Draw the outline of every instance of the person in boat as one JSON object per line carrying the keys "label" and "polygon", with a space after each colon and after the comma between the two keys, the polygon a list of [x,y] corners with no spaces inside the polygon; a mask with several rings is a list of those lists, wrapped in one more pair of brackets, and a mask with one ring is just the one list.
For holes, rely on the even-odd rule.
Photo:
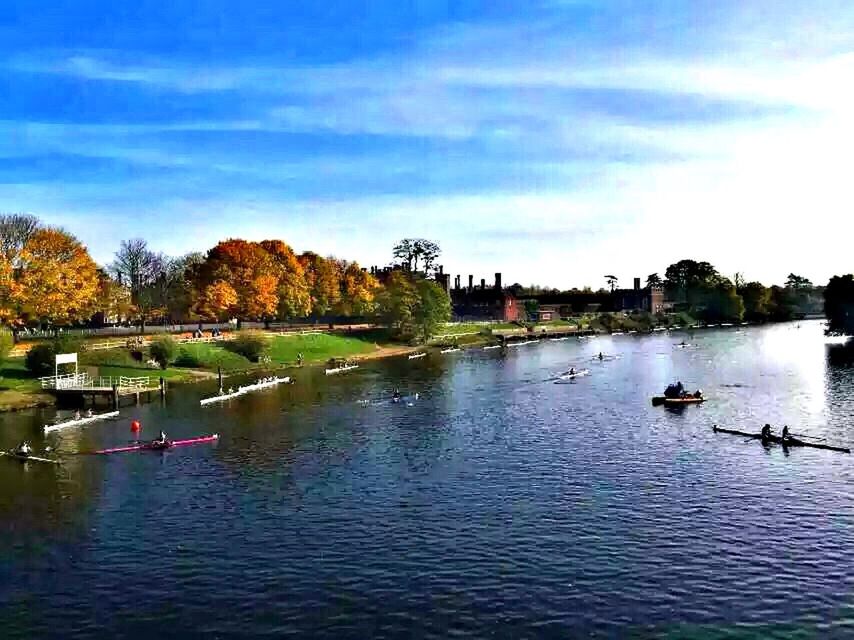
{"label": "person in boat", "polygon": [[698,389],[693,395],[694,398],[697,399],[701,399],[703,396],[702,390],[700,389]]}
{"label": "person in boat", "polygon": [[761,433],[761,437],[763,441],[769,440],[771,436],[771,428],[770,424],[766,423],[762,428]]}
{"label": "person in boat", "polygon": [[91,408],[87,410],[86,415],[87,418],[91,418],[94,415],[92,410]]}
{"label": "person in boat", "polygon": [[681,398],[685,396],[686,394],[684,387],[681,381],[677,381],[676,388],[675,388],[677,396],[677,397]]}
{"label": "person in boat", "polygon": [[598,359],[601,361],[604,360],[604,356],[602,352],[601,351],[598,355]]}
{"label": "person in boat", "polygon": [[574,367],[571,367],[568,373],[570,375],[575,375],[576,371],[575,371]]}
{"label": "person in boat", "polygon": [[81,414],[79,410],[77,410],[74,415],[74,420],[80,420],[81,418]]}
{"label": "person in boat", "polygon": [[14,453],[19,456],[26,457],[32,454],[32,447],[28,441],[23,441],[15,448]]}
{"label": "person in boat", "polygon": [[153,444],[160,445],[166,445],[168,442],[168,438],[166,433],[162,430],[161,430],[158,437],[153,443]]}
{"label": "person in boat", "polygon": [[398,388],[395,388],[392,397],[393,401],[396,402],[400,401],[401,398],[401,394]]}
{"label": "person in boat", "polygon": [[781,439],[784,443],[788,441],[790,437],[788,425],[784,425],[784,426],[781,433]]}

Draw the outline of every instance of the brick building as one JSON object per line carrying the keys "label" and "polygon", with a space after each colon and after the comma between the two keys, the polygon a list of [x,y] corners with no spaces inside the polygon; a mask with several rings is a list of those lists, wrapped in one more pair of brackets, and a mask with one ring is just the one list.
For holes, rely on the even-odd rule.
{"label": "brick building", "polygon": [[[456,319],[461,320],[490,320],[508,322],[514,322],[520,319],[519,301],[510,293],[502,287],[501,273],[496,273],[494,284],[487,288],[485,280],[481,278],[480,287],[475,287],[473,276],[469,275],[468,287],[462,287],[459,274],[455,279],[454,286],[450,290],[453,312]],[[446,274],[440,274],[447,278]]]}

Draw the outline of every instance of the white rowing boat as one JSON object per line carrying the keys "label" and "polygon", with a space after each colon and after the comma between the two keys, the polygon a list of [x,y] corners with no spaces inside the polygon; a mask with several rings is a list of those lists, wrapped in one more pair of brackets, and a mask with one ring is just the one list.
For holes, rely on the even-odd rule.
{"label": "white rowing boat", "polygon": [[82,426],[94,422],[107,419],[117,418],[121,412],[117,411],[105,413],[91,416],[87,416],[50,425],[44,425],[43,429],[45,433],[47,433],[61,429],[71,427]]}
{"label": "white rowing boat", "polygon": [[566,341],[570,339],[569,337],[565,336],[564,337],[554,338],[550,338],[549,341],[558,342],[562,341]]}
{"label": "white rowing boat", "polygon": [[410,360],[419,359],[425,357],[426,357],[427,353],[420,353],[416,354],[413,354],[408,356],[409,361]]}
{"label": "white rowing boat", "polygon": [[518,347],[532,344],[536,344],[540,341],[536,340],[529,340],[531,341],[527,341],[515,343],[508,343],[507,347]]}
{"label": "white rowing boat", "polygon": [[331,369],[325,369],[325,375],[331,375],[335,374],[342,373],[359,368],[359,365],[346,365],[348,366],[339,367]]}
{"label": "white rowing boat", "polygon": [[290,377],[285,377],[281,378],[277,377],[269,380],[245,386],[238,387],[238,389],[232,392],[219,394],[215,396],[201,399],[199,404],[204,405],[220,402],[244,395],[251,392],[274,387],[280,384],[286,384],[291,381]]}
{"label": "white rowing boat", "polygon": [[502,348],[502,345],[489,345],[483,347],[483,350],[491,350],[498,349]]}
{"label": "white rowing boat", "polygon": [[582,377],[587,375],[590,373],[589,369],[582,369],[572,373],[567,372],[557,377],[556,383],[560,383],[562,381],[568,381],[573,380],[578,377]]}
{"label": "white rowing boat", "polygon": [[445,354],[459,352],[462,350],[459,348],[449,348],[447,349],[441,350],[441,352],[439,353]]}

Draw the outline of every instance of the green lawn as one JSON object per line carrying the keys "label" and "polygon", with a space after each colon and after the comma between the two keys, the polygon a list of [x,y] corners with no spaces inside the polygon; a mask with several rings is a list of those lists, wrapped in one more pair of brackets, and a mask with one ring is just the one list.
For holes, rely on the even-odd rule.
{"label": "green lawn", "polygon": [[17,359],[10,359],[4,362],[0,366],[0,390],[13,390],[23,392],[31,392],[40,389],[40,382],[26,369],[23,358]]}
{"label": "green lawn", "polygon": [[377,343],[381,343],[381,336],[377,334],[356,334],[352,335],[324,334],[308,334],[304,335],[294,335],[272,338],[267,353],[274,364],[294,364],[297,360],[297,354],[302,353],[306,363],[317,362],[323,362],[335,357],[346,357],[370,353],[376,350]]}
{"label": "green lawn", "polygon": [[241,355],[228,350],[219,344],[211,343],[190,343],[179,346],[178,355],[174,364],[179,367],[202,368],[215,371],[220,366],[224,372],[231,372],[245,370],[254,366],[251,362]]}

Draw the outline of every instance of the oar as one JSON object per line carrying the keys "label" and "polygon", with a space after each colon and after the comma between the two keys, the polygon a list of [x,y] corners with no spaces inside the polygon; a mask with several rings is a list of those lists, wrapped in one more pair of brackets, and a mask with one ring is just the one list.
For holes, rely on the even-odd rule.
{"label": "oar", "polygon": [[804,434],[789,433],[790,436],[798,438],[803,438],[820,441],[827,441],[826,437],[820,437],[812,436]]}

